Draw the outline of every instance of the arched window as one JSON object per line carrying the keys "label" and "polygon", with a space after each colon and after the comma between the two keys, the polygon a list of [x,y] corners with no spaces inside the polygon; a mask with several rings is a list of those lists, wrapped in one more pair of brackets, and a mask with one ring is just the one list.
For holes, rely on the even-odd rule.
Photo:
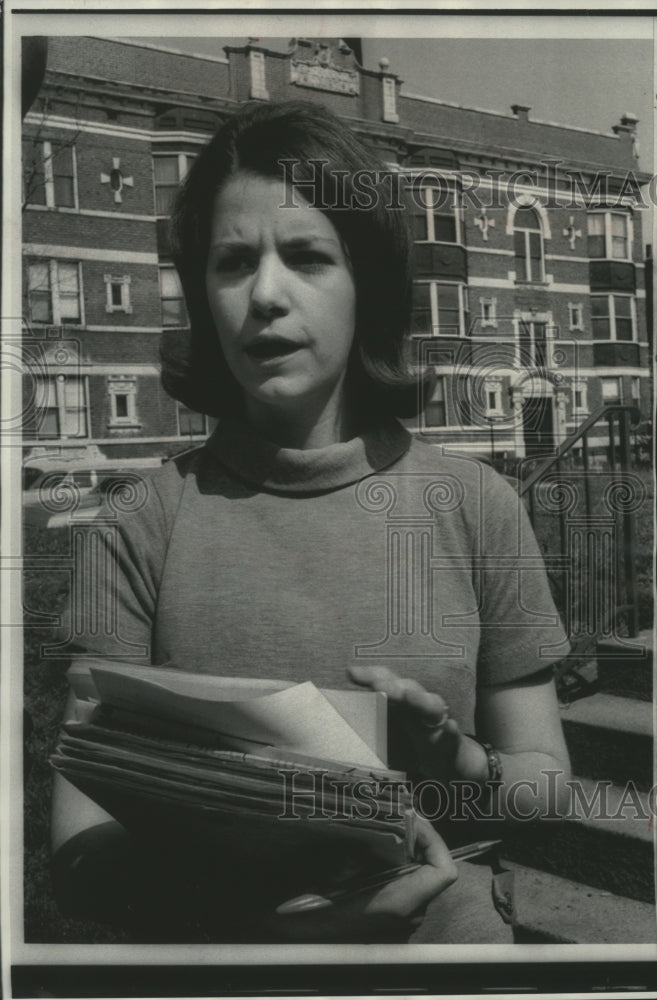
{"label": "arched window", "polygon": [[518,207],[514,217],[514,244],[516,271],[516,280],[527,282],[544,282],[543,234],[540,219],[535,209],[528,207]]}

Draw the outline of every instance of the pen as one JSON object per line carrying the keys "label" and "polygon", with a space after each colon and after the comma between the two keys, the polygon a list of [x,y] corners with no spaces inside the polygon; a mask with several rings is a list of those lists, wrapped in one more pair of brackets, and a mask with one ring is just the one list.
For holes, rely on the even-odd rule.
{"label": "pen", "polygon": [[[410,862],[403,865],[377,872],[370,876],[353,881],[346,887],[319,894],[304,894],[282,903],[276,908],[276,913],[283,915],[295,914],[328,907],[341,900],[381,887],[422,867],[422,863]],[[500,840],[490,840],[465,845],[449,852],[454,861],[466,860],[486,853],[501,842]]]}

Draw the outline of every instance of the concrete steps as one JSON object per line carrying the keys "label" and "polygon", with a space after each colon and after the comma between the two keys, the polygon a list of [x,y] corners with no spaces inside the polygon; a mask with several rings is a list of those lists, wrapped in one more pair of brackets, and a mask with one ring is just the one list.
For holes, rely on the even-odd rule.
{"label": "concrete steps", "polygon": [[635,944],[654,943],[657,939],[657,925],[654,905],[626,898],[613,893],[518,865],[509,865],[515,872],[516,917],[518,926],[516,937],[518,944],[530,942]]}
{"label": "concrete steps", "polygon": [[632,780],[642,791],[650,791],[653,778],[653,712],[651,703],[601,692],[574,702],[562,710],[562,722],[574,774],[613,782],[622,786]]}
{"label": "concrete steps", "polygon": [[647,794],[587,779],[574,779],[568,818],[561,820],[543,820],[537,823],[520,824],[505,837],[505,858],[569,879],[648,903],[654,902],[655,892],[653,873],[653,833]]}
{"label": "concrete steps", "polygon": [[653,633],[645,629],[634,639],[627,639],[623,643],[607,641],[599,643],[597,647],[597,672],[599,689],[609,694],[651,702],[653,693]]}
{"label": "concrete steps", "polygon": [[585,678],[589,693],[560,710],[573,771],[569,811],[565,818],[517,825],[505,839],[503,863],[516,871],[517,942],[596,943],[656,943],[657,937],[655,906],[654,855],[655,796],[649,794],[653,784],[652,635],[647,632],[630,642],[640,647],[639,653],[630,653],[622,644],[600,643],[595,668]]}

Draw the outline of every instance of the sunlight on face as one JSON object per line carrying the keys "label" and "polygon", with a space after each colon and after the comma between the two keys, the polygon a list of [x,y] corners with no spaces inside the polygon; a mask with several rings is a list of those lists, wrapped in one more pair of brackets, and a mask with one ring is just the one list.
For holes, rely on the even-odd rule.
{"label": "sunlight on face", "polygon": [[334,225],[320,210],[312,207],[295,193],[295,207],[280,207],[286,199],[283,181],[240,171],[225,184],[215,199],[206,276],[206,292],[222,350],[232,373],[244,391],[248,413],[252,416],[285,413],[301,418],[336,415],[343,403],[344,379],[354,338],[356,294],[351,266]]}

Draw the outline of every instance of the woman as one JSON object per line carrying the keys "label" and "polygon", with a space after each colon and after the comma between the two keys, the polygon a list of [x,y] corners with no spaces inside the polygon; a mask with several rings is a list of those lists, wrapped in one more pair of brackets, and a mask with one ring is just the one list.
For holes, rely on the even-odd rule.
{"label": "woman", "polygon": [[[141,662],[170,663],[189,671],[314,681],[323,688],[343,687],[350,682],[388,693],[401,761],[416,778],[475,783],[537,781],[540,802],[545,769],[568,770],[547,653],[564,640],[542,571],[521,571],[507,560],[510,550],[535,558],[536,547],[514,493],[489,469],[468,459],[449,458],[413,440],[396,420],[422,397],[405,361],[405,334],[408,326],[411,246],[403,210],[392,207],[382,173],[366,206],[358,196],[363,173],[380,169],[365,147],[329,112],[316,105],[296,103],[245,105],[213,138],[190,170],[173,219],[174,248],[192,325],[188,352],[163,356],[163,384],[174,398],[221,421],[205,447],[168,465],[150,481],[148,504],[123,520],[117,570],[118,628],[121,648],[147,651]],[[275,928],[254,930],[259,886],[245,908],[241,936],[266,933],[317,940],[404,939],[417,915],[437,896],[430,932],[440,941],[508,940],[508,931],[489,902],[490,874],[476,865],[459,865],[458,877],[441,837],[426,822],[420,826],[420,870],[364,898],[310,918],[281,918]],[[411,526],[423,521],[431,547],[422,566],[423,611],[407,606],[401,623],[388,588],[394,586],[394,550],[387,547],[388,518]],[[60,781],[54,823],[60,887],[71,885],[70,843],[79,845],[76,857],[90,855],[81,839],[100,828],[77,792]],[[87,636],[81,652],[115,654],[117,637]]]}

